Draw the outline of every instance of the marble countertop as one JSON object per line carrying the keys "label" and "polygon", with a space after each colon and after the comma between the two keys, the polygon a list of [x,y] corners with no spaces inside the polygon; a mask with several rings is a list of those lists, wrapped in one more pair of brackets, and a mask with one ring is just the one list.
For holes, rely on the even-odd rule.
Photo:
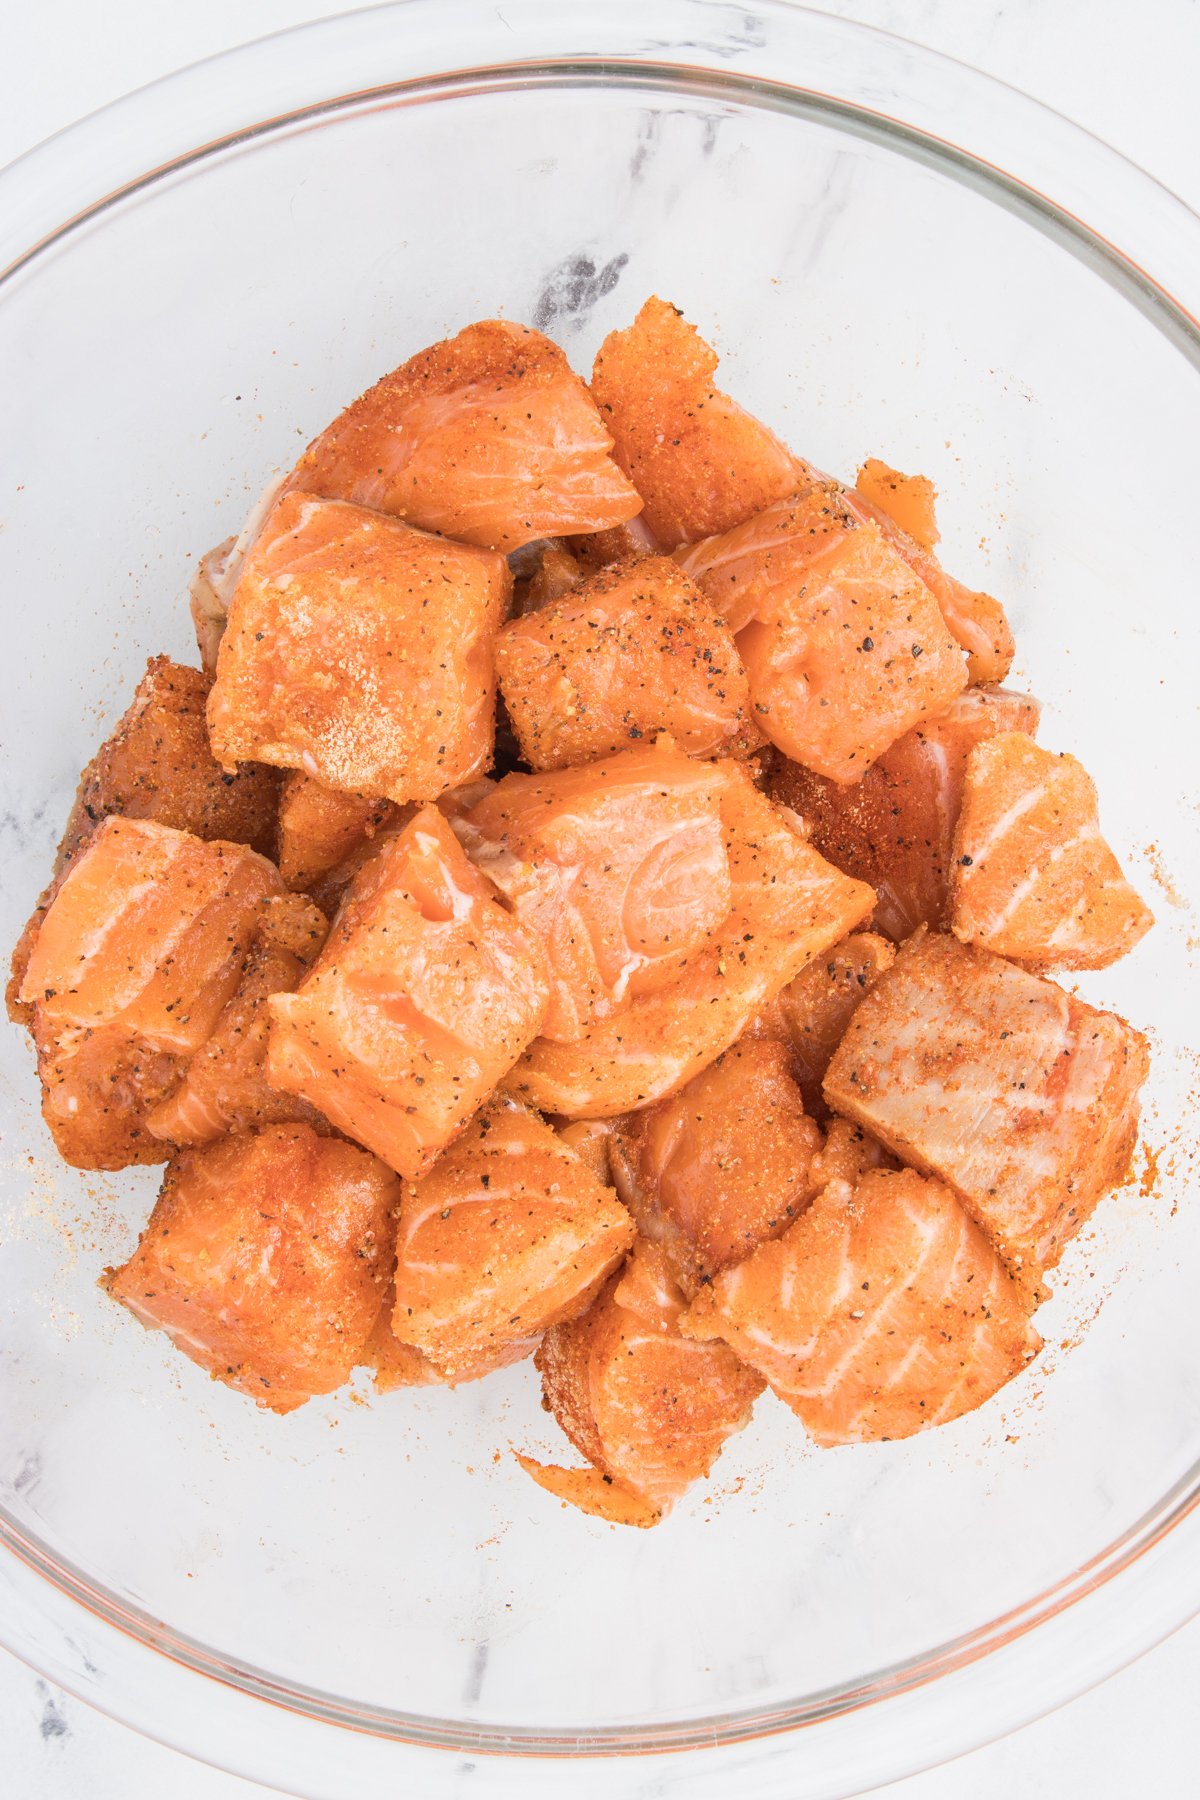
{"label": "marble countertop", "polygon": [[[1048,103],[1110,142],[1200,209],[1200,120],[1193,93],[1200,62],[1200,0],[1147,0],[1135,15],[1118,0],[939,0],[826,0],[824,10],[883,27],[983,68]],[[1200,1719],[1194,1702],[1200,1683],[1199,1620],[1103,1686],[1013,1736],[950,1765],[888,1787],[889,1800],[1008,1800],[1014,1792],[1036,1800],[1124,1800],[1151,1787],[1157,1800],[1192,1800],[1200,1788]],[[345,9],[334,0],[212,0],[189,8],[133,0],[102,8],[81,0],[39,0],[39,5],[10,10],[5,23],[7,54],[0,64],[0,165],[107,100],[186,63],[269,31]],[[0,1792],[14,1800],[250,1800],[268,1791],[180,1757],[92,1711],[0,1652],[0,1743],[4,1748]]]}

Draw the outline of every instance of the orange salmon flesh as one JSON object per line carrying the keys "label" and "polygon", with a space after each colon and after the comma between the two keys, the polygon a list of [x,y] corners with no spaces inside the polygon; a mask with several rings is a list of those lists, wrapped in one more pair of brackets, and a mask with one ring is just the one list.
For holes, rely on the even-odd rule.
{"label": "orange salmon flesh", "polygon": [[543,1529],[665,1528],[762,1401],[818,1447],[889,1443],[950,1426],[977,1459],[998,1433],[955,1421],[1029,1385],[1047,1279],[1078,1280],[1075,1239],[1099,1205],[1119,1206],[1135,1149],[1150,1048],[1135,1025],[1050,979],[1133,957],[1154,919],[1127,876],[1119,821],[1068,747],[1037,741],[1041,704],[1009,680],[1016,619],[1046,597],[983,591],[984,570],[945,555],[938,512],[962,471],[945,455],[924,475],[872,455],[840,480],[785,443],[774,427],[812,414],[788,369],[757,369],[708,337],[665,297],[623,312],[616,294],[590,373],[541,331],[507,319],[447,320],[439,342],[396,345],[390,367],[266,484],[241,527],[196,560],[188,592],[201,668],[152,655],[123,715],[85,767],[52,864],[12,954],[7,1010],[31,1037],[45,1126],[61,1159],[82,1171],[165,1163],[161,1192],[136,1245],[102,1283],[133,1319],[251,1404],[282,1414],[355,1381],[399,1432],[464,1400],[445,1389],[540,1380],[547,1438],[496,1446],[494,1477]]}

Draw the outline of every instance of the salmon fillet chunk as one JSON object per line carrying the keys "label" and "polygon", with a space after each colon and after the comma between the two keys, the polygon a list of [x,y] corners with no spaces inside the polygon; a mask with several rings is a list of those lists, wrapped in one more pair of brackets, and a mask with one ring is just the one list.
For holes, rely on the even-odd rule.
{"label": "salmon fillet chunk", "polygon": [[629,1248],[636,1232],[626,1209],[552,1129],[530,1110],[503,1099],[490,1103],[421,1181],[405,1184],[398,1222],[393,1333],[398,1340],[416,1346],[450,1383],[472,1379],[533,1350],[538,1337],[549,1326],[583,1311]]}
{"label": "salmon fillet chunk", "polygon": [[99,823],[112,814],[153,821],[204,839],[243,843],[267,856],[273,852],[278,773],[261,765],[243,764],[233,772],[223,771],[210,750],[205,709],[211,681],[200,671],[159,656],[151,658],[130,704],[114,730],[85,769],[57,853],[53,880],[43,895],[14,952],[8,995],[9,1015],[17,1022],[32,1024],[31,1010],[17,996],[39,924],[64,874]]}
{"label": "salmon fillet chunk", "polygon": [[334,871],[392,821],[399,810],[390,801],[327,787],[298,770],[284,777],[278,807],[278,867],[289,888],[306,890]]}
{"label": "salmon fillet chunk", "polygon": [[732,894],[728,912],[705,946],[672,982],[653,993],[636,995],[620,1013],[591,1022],[574,1043],[537,1040],[508,1078],[511,1089],[545,1111],[576,1117],[609,1117],[643,1107],[678,1090],[736,1042],[753,1016],[788,984],[808,961],[859,925],[874,903],[873,889],[840,874],[801,837],[787,815],[765,798],[742,767],[726,761],[716,766],[726,777],[719,804]]}
{"label": "salmon fillet chunk", "polygon": [[873,921],[876,930],[899,942],[923,924],[938,927],[948,922],[954,835],[961,805],[968,758],[975,745],[1002,731],[1036,731],[1041,706],[1028,696],[1000,688],[972,687],[957,696],[939,717],[924,722],[886,749],[859,781],[847,787],[792,763],[783,763],[772,774],[767,788],[773,797],[799,814],[816,848],[836,866],[873,886],[879,895]]}
{"label": "salmon fillet chunk", "polygon": [[500,689],[526,761],[535,769],[562,768],[627,748],[629,741],[668,731],[681,749],[694,756],[710,756],[725,749],[741,728],[747,696],[746,678],[729,630],[674,562],[664,557],[646,557],[608,569],[501,630],[496,651]]}
{"label": "salmon fillet chunk", "polygon": [[952,925],[955,935],[1037,968],[1089,969],[1106,967],[1132,948],[1153,925],[1153,916],[1130,885],[1099,828],[1096,785],[1074,757],[1041,749],[1026,733],[1013,730],[977,745],[968,759],[954,848]]}
{"label": "salmon fillet chunk", "polygon": [[679,553],[680,564],[730,623],[747,676],[756,723],[783,754],[837,783],[854,783],[895,740],[943,710],[967,684],[967,665],[927,585],[907,564],[876,523],[858,517],[834,482],[813,481],[726,534],[708,538]]}
{"label": "salmon fillet chunk", "polygon": [[1149,1070],[1146,1040],[1117,1016],[1096,1010],[1051,983],[987,951],[964,946],[947,934],[921,934],[905,945],[856,1010],[825,1077],[825,1099],[835,1111],[858,1122],[903,1160],[951,1184],[1013,1270],[1032,1282],[1053,1265],[1104,1194],[1126,1178],[1136,1136],[1139,1090]]}
{"label": "salmon fillet chunk", "polygon": [[77,1167],[111,1169],[164,1159],[168,1152],[147,1129],[148,1116],[177,1086],[191,1057],[209,1037],[238,982],[265,903],[283,888],[274,866],[241,845],[210,842],[146,821],[110,816],[72,862],[38,930],[18,997],[31,1011],[43,1090],[43,1114],[63,1158]]}
{"label": "salmon fillet chunk", "polygon": [[745,1426],[763,1382],[724,1345],[687,1339],[679,1330],[685,1304],[660,1247],[639,1238],[623,1271],[613,1278],[582,1317],[548,1330],[534,1360],[542,1373],[544,1401],[572,1443],[613,1491],[606,1497],[598,1485],[567,1471],[521,1459],[528,1473],[558,1496],[621,1523],[653,1525],[692,1484],[707,1474],[728,1437]]}
{"label": "salmon fillet chunk", "polygon": [[894,959],[893,946],[875,933],[854,933],[809,963],[750,1026],[756,1035],[777,1037],[789,1046],[791,1071],[808,1112],[818,1120],[826,1115],[821,1083],[829,1062],[848,1025],[849,1019],[874,980]]}
{"label": "salmon fillet chunk", "polygon": [[272,1126],[256,1136],[236,1135],[202,1149],[183,1151],[169,1166],[160,1195],[136,1250],[123,1267],[107,1270],[103,1286],[148,1328],[163,1330],[186,1355],[217,1379],[255,1399],[261,1407],[283,1414],[342,1385],[360,1359],[379,1311],[387,1274],[399,1181],[378,1160],[349,1143],[319,1136],[302,1124]]}
{"label": "salmon fillet chunk", "polygon": [[394,1283],[389,1281],[380,1310],[361,1357],[361,1365],[370,1371],[376,1392],[385,1393],[401,1388],[444,1384],[444,1379],[434,1364],[414,1346],[403,1343],[395,1336],[392,1323],[395,1301]]}
{"label": "salmon fillet chunk", "polygon": [[568,1042],[579,1037],[590,1021],[618,1012],[634,995],[659,989],[676,977],[705,947],[730,910],[731,885],[719,803],[727,778],[720,768],[695,762],[670,747],[657,745],[625,752],[583,768],[540,776],[508,775],[466,814],[458,829],[474,860],[505,894],[517,915],[538,936],[545,949],[553,985],[551,1005],[542,1027],[543,1036]]}
{"label": "salmon fillet chunk", "polygon": [[867,1173],[855,1186],[835,1180],[785,1234],[718,1278],[695,1299],[683,1327],[702,1340],[724,1340],[790,1406],[819,1445],[826,1446],[902,1438],[973,1411],[1026,1366],[1042,1343],[1028,1319],[1032,1301],[1008,1275],[992,1246],[946,1185],[907,1170]]}
{"label": "salmon fillet chunk", "polygon": [[945,572],[933,551],[939,536],[934,510],[935,490],[926,477],[905,475],[876,459],[870,459],[860,467],[851,502],[867,518],[875,520],[906,563],[935,595],[948,630],[966,653],[971,683],[1000,683],[1008,674],[1016,650],[1013,635],[1001,603],[990,595],[970,589]]}
{"label": "salmon fillet chunk", "polygon": [[494,737],[493,642],[511,599],[512,578],[505,559],[496,553],[449,542],[360,507],[291,490],[276,502],[243,565],[218,655],[217,676],[207,707],[213,752],[226,765],[245,757],[306,773],[327,787],[400,802],[430,799],[490,767]]}
{"label": "salmon fillet chunk", "polygon": [[783,1232],[813,1198],[812,1163],[822,1144],[822,1131],[805,1111],[801,1093],[791,1075],[789,1050],[784,1044],[762,1038],[736,1044],[675,1095],[616,1123],[609,1151],[617,1188],[646,1236],[661,1245],[672,1273],[684,1294],[691,1295],[718,1272],[745,1258],[762,1242]]}
{"label": "salmon fillet chunk", "polygon": [[330,498],[352,501],[462,542],[509,552],[535,539],[614,528],[641,512],[641,498],[611,458],[612,440],[583,381],[573,373],[561,349],[538,331],[503,320],[479,322],[422,351],[386,376],[351,405],[307,448],[291,478],[291,486]]}
{"label": "salmon fillet chunk", "polygon": [[265,1078],[269,1019],[267,1001],[272,994],[293,990],[320,950],[328,930],[324,915],[303,897],[289,894],[267,901],[237,987],[221,1013],[210,1038],[192,1057],[181,1083],[149,1113],[145,1124],[153,1137],[178,1146],[202,1145],[226,1134],[284,1122],[303,1121],[320,1130],[329,1128],[308,1102],[273,1088]]}
{"label": "salmon fillet chunk", "polygon": [[407,1178],[420,1175],[467,1122],[540,1027],[549,992],[540,949],[523,926],[502,907],[491,884],[470,863],[441,812],[426,806],[397,837],[389,839],[356,876],[321,955],[296,992],[271,996],[267,1075],[272,1086],[308,1099],[335,1127],[367,1146]]}
{"label": "salmon fillet chunk", "polygon": [[592,392],[615,442],[614,456],[645,502],[643,519],[660,544],[668,549],[730,528],[795,488],[797,462],[772,432],[712,385],[719,357],[674,306],[654,296],[644,304],[631,326],[610,334],[600,347],[593,369]]}

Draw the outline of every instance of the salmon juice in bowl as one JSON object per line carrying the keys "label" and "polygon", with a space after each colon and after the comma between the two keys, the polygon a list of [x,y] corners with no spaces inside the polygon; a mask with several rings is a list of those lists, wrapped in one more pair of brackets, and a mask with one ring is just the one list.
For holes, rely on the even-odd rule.
{"label": "salmon juice in bowl", "polygon": [[655,296],[599,346],[589,386],[545,333],[497,319],[470,325],[386,374],[321,432],[239,537],[201,561],[192,595],[201,669],[153,658],[128,710],[84,771],[51,878],[15,948],[8,1003],[36,1046],[44,1119],[63,1161],[86,1171],[164,1164],[162,1191],[130,1258],[103,1277],[107,1293],[221,1382],[280,1415],[370,1369],[377,1389],[468,1385],[531,1359],[569,1461],[516,1460],[549,1495],[613,1523],[654,1527],[713,1463],[768,1388],[823,1447],[895,1440],[950,1422],[1030,1375],[1042,1345],[1035,1315],[1062,1251],[1132,1168],[1149,1046],[1136,1027],[1073,996],[1054,975],[1109,966],[1154,924],[1100,830],[1097,789],[1073,755],[1038,743],[1039,701],[1004,685],[1016,648],[1002,605],[941,567],[933,483],[869,458],[851,485],[820,472],[715,385],[717,355],[676,306]]}

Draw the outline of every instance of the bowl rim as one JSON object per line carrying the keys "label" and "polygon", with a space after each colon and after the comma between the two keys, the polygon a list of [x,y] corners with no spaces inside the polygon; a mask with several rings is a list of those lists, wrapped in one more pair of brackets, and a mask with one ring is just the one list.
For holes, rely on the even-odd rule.
{"label": "bowl rim", "polygon": [[[663,0],[647,26],[639,0],[612,0],[602,15],[544,0],[398,0],[264,37],[161,79],[66,128],[0,172],[0,283],[35,277],[40,261],[137,192],[255,140],[377,107],[569,83],[637,86],[830,119],[986,192],[1089,263],[1200,369],[1200,218],[1166,188],[1088,132],[994,78],[885,32],[776,0],[746,7],[705,0]],[[810,1796],[845,1794],[953,1756],[1059,1705],[1159,1641],[1200,1607],[1200,1497],[1200,1462],[1140,1522],[1056,1587],[961,1639],[855,1685],[770,1711],[748,1710],[638,1730],[524,1732],[388,1713],[287,1685],[187,1639],[108,1594],[0,1513],[0,1643],[73,1692],[150,1735],[262,1782],[289,1781],[289,1791],[334,1795],[355,1757],[364,1798],[394,1782],[401,1745],[440,1787],[454,1765],[446,1750],[501,1759],[475,1766],[508,1792],[507,1770],[522,1769],[513,1793],[541,1791],[571,1757],[576,1791],[600,1773],[611,1790],[613,1756],[639,1755],[677,1778],[719,1746],[738,1747],[742,1775],[764,1793],[786,1744],[789,1783],[803,1770]],[[591,48],[578,44],[579,14],[586,13]],[[456,66],[465,42],[483,59]],[[973,149],[956,128],[970,116]]]}

